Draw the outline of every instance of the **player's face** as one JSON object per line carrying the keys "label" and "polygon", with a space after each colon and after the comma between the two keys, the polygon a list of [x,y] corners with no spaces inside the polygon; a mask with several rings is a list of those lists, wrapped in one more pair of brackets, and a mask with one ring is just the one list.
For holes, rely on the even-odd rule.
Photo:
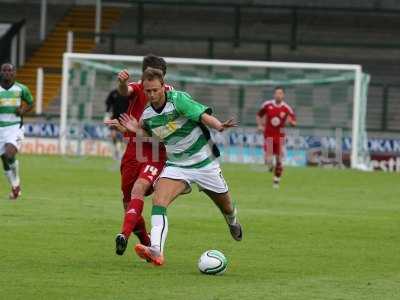
{"label": "player's face", "polygon": [[276,89],[278,90],[275,90],[274,95],[274,99],[278,102],[282,102],[284,100],[285,96],[284,91],[280,89]]}
{"label": "player's face", "polygon": [[160,80],[154,79],[156,80],[147,80],[143,81],[143,84],[144,92],[149,102],[156,104],[159,103],[164,99],[164,95],[165,91],[164,84],[159,81]]}
{"label": "player's face", "polygon": [[2,79],[8,82],[13,82],[15,78],[15,70],[13,66],[9,64],[3,64],[1,67],[1,75]]}

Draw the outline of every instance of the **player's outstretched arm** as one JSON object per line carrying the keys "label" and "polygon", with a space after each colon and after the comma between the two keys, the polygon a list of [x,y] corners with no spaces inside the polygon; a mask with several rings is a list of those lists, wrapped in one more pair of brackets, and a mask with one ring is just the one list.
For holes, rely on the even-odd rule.
{"label": "player's outstretched arm", "polygon": [[125,113],[120,116],[119,121],[121,124],[121,125],[125,127],[127,131],[131,132],[136,133],[137,136],[142,136],[146,137],[150,136],[142,127],[138,121],[132,116]]}
{"label": "player's outstretched arm", "polygon": [[123,126],[121,124],[118,119],[106,119],[104,122],[104,124],[112,128],[114,128],[123,133],[127,132],[127,129]]}
{"label": "player's outstretched arm", "polygon": [[201,122],[205,125],[211,128],[215,129],[220,132],[224,131],[226,129],[239,126],[238,125],[237,122],[232,118],[224,122],[219,121],[218,119],[206,113],[203,113],[201,117]]}
{"label": "player's outstretched arm", "polygon": [[128,81],[130,77],[128,70],[125,69],[118,73],[118,84],[117,89],[119,94],[123,96],[129,96],[132,94],[133,90],[128,84]]}

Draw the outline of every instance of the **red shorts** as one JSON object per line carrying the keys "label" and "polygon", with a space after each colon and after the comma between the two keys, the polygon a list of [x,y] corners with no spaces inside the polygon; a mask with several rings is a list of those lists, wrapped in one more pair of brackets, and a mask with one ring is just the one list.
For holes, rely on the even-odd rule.
{"label": "red shorts", "polygon": [[[153,161],[150,159],[143,161],[138,161],[135,154],[127,148],[122,159],[120,168],[121,176],[121,189],[123,193],[123,201],[128,203],[131,199],[131,192],[134,185],[137,179],[141,178],[147,180],[152,186],[153,184],[160,174],[165,164],[165,160]],[[153,191],[151,187],[147,192],[146,195],[150,195]]]}
{"label": "red shorts", "polygon": [[273,155],[282,156],[284,151],[285,136],[267,136],[265,137],[264,138],[264,152],[266,157]]}

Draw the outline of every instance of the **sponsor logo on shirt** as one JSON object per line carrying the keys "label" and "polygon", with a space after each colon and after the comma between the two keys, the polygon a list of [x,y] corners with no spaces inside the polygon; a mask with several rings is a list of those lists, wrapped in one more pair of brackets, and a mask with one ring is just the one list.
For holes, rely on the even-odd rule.
{"label": "sponsor logo on shirt", "polygon": [[275,117],[271,119],[271,125],[275,127],[278,127],[279,126],[281,122],[280,118],[276,117]]}

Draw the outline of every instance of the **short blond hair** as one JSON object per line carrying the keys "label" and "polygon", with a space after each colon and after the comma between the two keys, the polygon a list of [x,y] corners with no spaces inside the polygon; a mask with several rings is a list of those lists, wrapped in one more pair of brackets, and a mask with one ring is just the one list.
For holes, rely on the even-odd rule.
{"label": "short blond hair", "polygon": [[158,80],[162,83],[160,84],[164,84],[164,79],[162,70],[157,69],[153,68],[148,68],[143,72],[142,77],[142,82],[144,82],[146,80],[151,81],[156,80]]}

